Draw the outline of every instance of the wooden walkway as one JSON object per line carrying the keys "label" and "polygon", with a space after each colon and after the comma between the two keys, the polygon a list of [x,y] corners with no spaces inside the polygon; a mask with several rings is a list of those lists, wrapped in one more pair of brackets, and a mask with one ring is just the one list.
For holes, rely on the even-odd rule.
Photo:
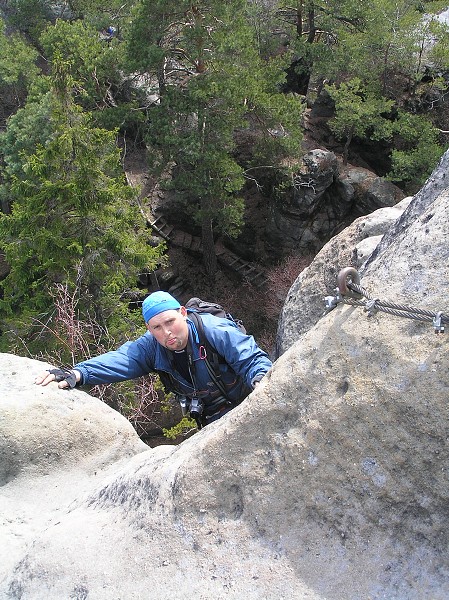
{"label": "wooden walkway", "polygon": [[[244,260],[222,246],[217,244],[216,249],[217,260],[221,265],[237,274],[242,279],[258,288],[265,286],[268,280],[266,275],[262,269],[254,264]],[[184,249],[193,253],[202,254],[202,247],[201,238],[189,234],[179,230],[167,223],[163,217],[160,215],[153,220],[147,219],[147,223],[153,230],[157,234],[169,243],[173,245]]]}

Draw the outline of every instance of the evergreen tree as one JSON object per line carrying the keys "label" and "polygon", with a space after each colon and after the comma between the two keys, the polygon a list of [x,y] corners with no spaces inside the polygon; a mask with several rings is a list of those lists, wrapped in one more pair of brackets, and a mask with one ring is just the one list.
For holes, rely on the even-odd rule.
{"label": "evergreen tree", "polygon": [[440,143],[438,130],[426,115],[416,115],[408,113],[399,109],[397,117],[392,124],[394,141],[392,153],[392,167],[387,177],[399,185],[406,186],[408,193],[412,194],[417,192],[425,180],[430,176],[436,165],[447,148]]}
{"label": "evergreen tree", "polygon": [[63,57],[73,83],[73,100],[88,110],[100,110],[110,105],[111,99],[108,93],[113,85],[119,85],[119,77],[120,58],[118,46],[108,47],[101,39],[99,32],[88,24],[80,20],[72,22],[57,20],[54,25],[49,26],[41,35],[39,41],[45,56],[51,65],[55,57]]}
{"label": "evergreen tree", "polygon": [[6,35],[4,21],[0,17],[0,85],[3,89],[7,86],[11,86],[17,99],[21,97],[26,90],[28,85],[38,75],[38,69],[35,64],[38,56],[37,51],[31,47],[21,35],[16,33]]}
{"label": "evergreen tree", "polygon": [[332,131],[340,138],[346,139],[343,154],[344,165],[347,163],[348,151],[353,135],[362,138],[369,134],[370,138],[375,140],[392,138],[392,123],[389,115],[394,102],[381,97],[377,97],[364,90],[360,80],[356,78],[347,83],[343,83],[339,86],[330,85],[326,88],[335,103],[335,115],[329,122]]}
{"label": "evergreen tree", "polygon": [[[339,63],[337,54],[340,41],[340,31],[352,33],[363,27],[364,23],[365,5],[357,0],[342,0],[337,3],[331,0],[297,0],[293,2],[286,0],[279,0],[278,5],[277,16],[279,25],[275,31],[283,45],[291,53],[290,82],[293,88],[302,87],[301,93],[307,94],[310,100],[314,99],[315,93],[320,91],[324,80],[334,80],[340,69],[344,70],[345,65]],[[294,81],[294,72],[298,80],[298,86]]]}
{"label": "evergreen tree", "polygon": [[417,2],[413,0],[373,0],[367,4],[354,0],[342,0],[338,3],[330,0],[300,0],[293,2],[279,0],[278,20],[280,25],[276,31],[292,51],[292,62],[297,64],[297,73],[310,76],[315,83],[326,80],[337,83],[357,77],[363,82],[365,88],[391,99],[397,97],[407,86],[411,92],[421,78],[427,60],[433,52],[442,55],[448,42],[442,33],[447,27],[436,22],[436,14],[447,6],[445,2]]}
{"label": "evergreen tree", "polygon": [[8,18],[10,25],[26,34],[32,43],[37,43],[39,36],[46,26],[51,22],[55,15],[56,3],[53,4],[47,0],[10,0],[8,3]]}
{"label": "evergreen tree", "polygon": [[[92,126],[90,116],[73,103],[72,86],[63,60],[54,63],[52,96],[42,97],[43,107],[48,106],[49,129],[44,140],[32,150],[28,148],[21,153],[9,153],[9,157],[22,158],[22,162],[4,170],[5,184],[13,198],[11,215],[2,214],[0,221],[0,245],[12,270],[2,283],[4,295],[0,305],[6,317],[3,327],[17,338],[26,339],[31,350],[33,324],[51,319],[52,305],[52,289],[57,282],[82,290],[79,308],[80,318],[94,314],[97,323],[115,333],[120,327],[120,318],[127,308],[118,301],[124,290],[133,286],[141,269],[153,269],[160,257],[161,249],[152,249],[146,242],[145,233],[140,226],[140,215],[131,189],[126,185],[120,169],[120,158],[113,133]],[[10,121],[16,126],[28,127],[27,118],[30,111],[20,111]],[[11,337],[4,335],[3,346],[12,342]]]}

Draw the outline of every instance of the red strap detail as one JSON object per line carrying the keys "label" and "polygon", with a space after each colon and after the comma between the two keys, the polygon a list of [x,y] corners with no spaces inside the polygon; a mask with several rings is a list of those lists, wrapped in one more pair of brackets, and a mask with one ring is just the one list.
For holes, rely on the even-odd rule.
{"label": "red strap detail", "polygon": [[207,358],[207,354],[206,349],[202,344],[200,347],[199,345],[199,357],[201,360],[205,360]]}

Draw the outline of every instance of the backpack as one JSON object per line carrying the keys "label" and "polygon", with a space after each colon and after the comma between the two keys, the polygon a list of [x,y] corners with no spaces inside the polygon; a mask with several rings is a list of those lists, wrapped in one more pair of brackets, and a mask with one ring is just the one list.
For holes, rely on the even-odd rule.
{"label": "backpack", "polygon": [[219,304],[206,301],[196,297],[195,297],[188,300],[184,306],[188,309],[193,309],[199,313],[209,313],[213,315],[221,318],[225,318],[233,322],[242,333],[246,334],[247,332],[241,320],[236,319]]}

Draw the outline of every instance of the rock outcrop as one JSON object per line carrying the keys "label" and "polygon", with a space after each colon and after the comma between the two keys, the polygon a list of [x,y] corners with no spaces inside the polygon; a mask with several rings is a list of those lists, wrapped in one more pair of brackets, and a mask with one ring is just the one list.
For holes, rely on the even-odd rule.
{"label": "rock outcrop", "polygon": [[282,195],[271,202],[270,214],[265,233],[266,240],[275,255],[291,251],[316,254],[330,238],[356,218],[370,213],[378,209],[393,206],[404,198],[404,194],[392,183],[364,168],[340,164],[335,154],[327,150],[315,149],[304,155],[301,163],[292,177],[291,185],[282,189]]}
{"label": "rock outcrop", "polygon": [[[341,304],[325,316],[309,319],[295,342],[286,343],[271,372],[242,405],[179,445],[147,449],[117,414],[83,392],[33,386],[34,375],[44,367],[40,362],[0,354],[1,495],[0,597],[26,600],[140,598],[180,599],[357,600],[361,598],[403,600],[443,600],[449,596],[448,439],[449,356],[447,334],[434,335],[432,325],[379,312],[370,317],[360,308]],[[424,203],[416,196],[404,211],[414,215],[396,235],[385,233],[376,256],[365,262],[361,284],[377,295],[405,304],[448,314],[449,258],[449,189],[444,189]],[[348,257],[361,239],[360,234],[348,234]],[[305,305],[296,305],[299,321]]]}
{"label": "rock outcrop", "polygon": [[[366,267],[398,238],[408,234],[408,230],[426,209],[434,203],[437,197],[449,188],[449,150],[444,155],[423,188],[412,198],[408,197],[393,206],[378,209],[368,215],[360,217],[340,233],[332,238],[317,255],[312,263],[302,272],[289,290],[279,321],[275,354],[277,358],[297,340],[299,335],[310,329],[323,315],[325,306],[324,297],[333,292],[339,271],[346,266],[352,266],[358,269],[363,276]],[[389,294],[387,288],[383,294]]]}
{"label": "rock outcrop", "polygon": [[[314,148],[304,154],[288,180],[276,184],[267,177],[267,181],[263,186],[267,195],[262,195],[260,184],[245,187],[245,201],[247,209],[247,218],[240,235],[235,239],[224,236],[221,241],[227,248],[246,260],[255,262],[274,261],[292,253],[308,256],[314,255],[334,236],[357,218],[381,208],[392,207],[405,198],[404,194],[397,186],[366,168],[349,164],[345,166],[334,152],[320,148]],[[146,190],[153,215],[162,215],[172,227],[195,236],[199,236],[199,230],[186,220],[184,212],[180,208],[176,194],[156,189]],[[251,145],[249,140],[240,140],[241,145]]]}

